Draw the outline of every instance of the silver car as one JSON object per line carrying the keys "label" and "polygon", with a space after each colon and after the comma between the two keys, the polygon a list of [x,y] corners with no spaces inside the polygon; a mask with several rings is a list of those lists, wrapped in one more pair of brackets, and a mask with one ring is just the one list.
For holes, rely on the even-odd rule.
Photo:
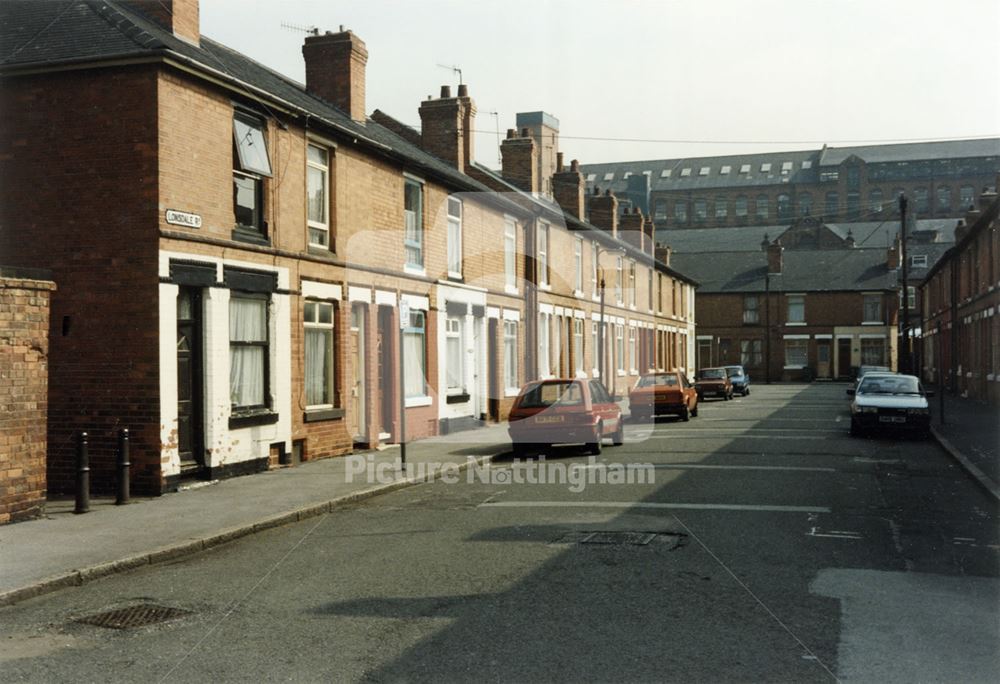
{"label": "silver car", "polygon": [[852,397],[850,435],[857,436],[866,432],[877,432],[914,431],[925,436],[930,431],[930,413],[927,398],[933,396],[933,392],[924,390],[918,378],[908,375],[874,373],[865,376],[855,389],[848,389],[847,394]]}

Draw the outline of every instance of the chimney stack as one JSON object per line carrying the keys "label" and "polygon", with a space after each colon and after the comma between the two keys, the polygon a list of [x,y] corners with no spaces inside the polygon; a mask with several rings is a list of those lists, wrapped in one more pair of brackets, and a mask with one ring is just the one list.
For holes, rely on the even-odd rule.
{"label": "chimney stack", "polygon": [[618,200],[610,190],[606,190],[604,194],[591,196],[589,208],[590,223],[618,238]]}
{"label": "chimney stack", "polygon": [[530,137],[535,141],[536,155],[536,175],[538,179],[539,191],[549,195],[553,194],[552,181],[553,175],[559,170],[557,164],[559,121],[552,115],[542,111],[522,112],[516,114],[516,124],[523,137]]}
{"label": "chimney stack", "polygon": [[767,252],[771,244],[769,236],[766,232],[760,245],[762,251]]}
{"label": "chimney stack", "polygon": [[464,84],[458,86],[458,97],[452,97],[450,86],[442,85],[440,91],[440,100],[429,99],[420,103],[421,131],[422,147],[428,152],[452,165],[463,174],[467,166],[471,165],[474,155],[473,133],[476,110],[475,104],[468,94],[468,86]]}
{"label": "chimney stack", "polygon": [[200,33],[199,0],[125,0],[124,4],[139,11],[151,20],[170,31],[177,37],[200,46]]}
{"label": "chimney stack", "polygon": [[643,230],[645,222],[645,218],[638,207],[633,207],[632,211],[626,213],[621,216],[618,229],[620,238],[629,244],[640,250],[643,250]]}
{"label": "chimney stack", "polygon": [[964,219],[959,219],[956,225],[954,232],[954,238],[956,243],[961,242],[967,234],[969,229],[969,225],[967,223]]}
{"label": "chimney stack", "polygon": [[537,171],[537,152],[534,140],[526,135],[519,137],[515,129],[508,129],[507,138],[501,143],[502,175],[504,179],[524,191],[535,194],[539,191]]}
{"label": "chimney stack", "polygon": [[854,248],[856,244],[852,229],[849,229],[848,234],[845,239],[845,246],[848,248]]}
{"label": "chimney stack", "polygon": [[576,159],[571,161],[569,170],[563,170],[562,153],[560,152],[557,157],[559,170],[553,175],[552,184],[554,199],[564,212],[582,220],[584,216],[585,184],[584,176],[579,169],[579,163]]}
{"label": "chimney stack", "polygon": [[777,239],[767,247],[768,271],[768,275],[781,275],[783,268],[783,247],[780,242],[780,239]]}
{"label": "chimney stack", "polygon": [[365,118],[365,69],[368,55],[365,43],[352,32],[343,30],[339,32],[306,37],[302,50],[306,67],[306,90],[311,94],[325,100],[348,114],[353,121],[363,122]]}
{"label": "chimney stack", "polygon": [[672,248],[666,245],[657,245],[655,248],[655,259],[669,267],[672,253]]}

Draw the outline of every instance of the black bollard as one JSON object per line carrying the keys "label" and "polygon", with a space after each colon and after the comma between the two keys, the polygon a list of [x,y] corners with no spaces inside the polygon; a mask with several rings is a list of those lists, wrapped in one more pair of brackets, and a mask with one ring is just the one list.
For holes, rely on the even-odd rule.
{"label": "black bollard", "polygon": [[74,513],[81,514],[85,513],[89,511],[90,483],[90,475],[87,432],[81,431],[78,436],[77,451],[77,463],[76,496]]}
{"label": "black bollard", "polygon": [[129,503],[130,493],[130,438],[128,428],[124,428],[119,431],[119,436],[117,458],[117,492],[116,505],[123,505]]}

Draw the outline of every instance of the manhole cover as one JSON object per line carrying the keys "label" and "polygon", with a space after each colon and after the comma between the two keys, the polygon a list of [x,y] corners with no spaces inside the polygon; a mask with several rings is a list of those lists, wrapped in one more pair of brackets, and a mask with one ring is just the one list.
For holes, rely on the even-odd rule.
{"label": "manhole cover", "polygon": [[667,542],[674,546],[679,544],[681,535],[669,533],[660,533],[640,531],[579,531],[569,533],[558,539],[555,543],[570,544],[584,544],[630,546],[645,546],[655,542]]}
{"label": "manhole cover", "polygon": [[192,611],[146,603],[103,612],[75,619],[76,622],[113,629],[126,629],[146,626],[163,622],[191,614]]}

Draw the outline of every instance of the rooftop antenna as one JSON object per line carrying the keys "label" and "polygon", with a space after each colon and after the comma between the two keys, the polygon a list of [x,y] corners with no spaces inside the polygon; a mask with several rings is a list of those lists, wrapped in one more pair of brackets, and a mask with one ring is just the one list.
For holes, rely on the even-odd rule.
{"label": "rooftop antenna", "polygon": [[463,85],[462,76],[462,71],[460,67],[456,65],[451,65],[437,64],[438,67],[451,70],[452,72],[457,73],[459,80],[459,85]]}
{"label": "rooftop antenna", "polygon": [[316,26],[303,26],[285,22],[281,22],[281,27],[288,30],[310,34],[314,36],[319,36],[319,28]]}
{"label": "rooftop antenna", "polygon": [[500,136],[499,121],[499,113],[496,111],[489,111],[488,114],[494,117],[496,128],[497,147],[498,155],[498,163],[502,168],[501,140]]}

